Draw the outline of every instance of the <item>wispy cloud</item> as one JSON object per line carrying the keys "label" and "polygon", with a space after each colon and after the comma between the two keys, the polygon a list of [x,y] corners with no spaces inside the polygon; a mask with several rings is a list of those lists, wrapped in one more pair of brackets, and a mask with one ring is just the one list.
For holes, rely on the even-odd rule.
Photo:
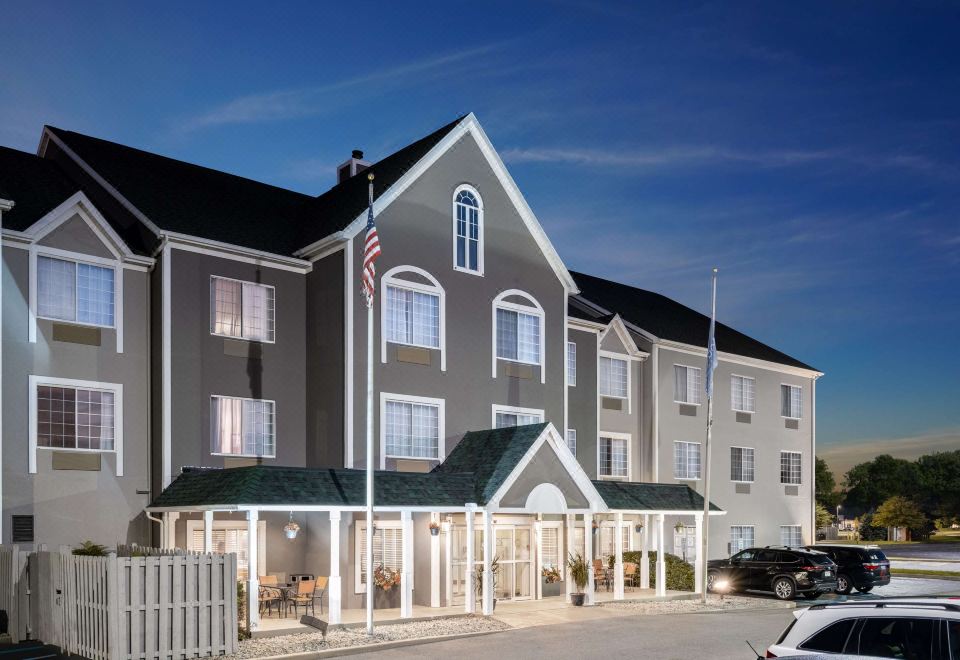
{"label": "wispy cloud", "polygon": [[840,445],[820,447],[817,452],[820,457],[827,461],[834,473],[841,478],[854,465],[871,460],[880,454],[888,454],[898,458],[911,460],[923,455],[938,452],[952,451],[960,449],[960,429],[889,439],[861,439]]}

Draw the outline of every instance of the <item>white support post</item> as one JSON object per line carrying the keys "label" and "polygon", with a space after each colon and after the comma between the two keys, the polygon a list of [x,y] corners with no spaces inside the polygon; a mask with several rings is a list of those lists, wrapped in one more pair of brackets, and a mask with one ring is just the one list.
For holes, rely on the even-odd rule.
{"label": "white support post", "polygon": [[649,514],[644,514],[643,519],[643,526],[641,534],[641,560],[640,573],[641,589],[650,589],[649,558],[648,552],[650,537],[650,525]]}
{"label": "white support post", "polygon": [[585,549],[584,560],[588,569],[588,581],[585,594],[585,605],[593,605],[595,601],[595,585],[593,559],[593,549],[594,545],[593,538],[593,513],[584,513],[584,520]]}
{"label": "white support post", "polygon": [[[434,536],[431,529],[430,548],[431,584],[431,589],[430,606],[433,608],[439,608],[441,603],[440,575],[440,535]],[[439,525],[440,518],[438,513],[431,513],[430,523]]]}
{"label": "white support post", "polygon": [[657,515],[657,551],[656,574],[656,595],[661,597],[666,595],[665,558],[664,545],[664,514],[661,513]]}
{"label": "white support post", "polygon": [[248,586],[247,601],[249,629],[252,632],[258,628],[259,620],[259,609],[258,558],[257,550],[258,546],[258,510],[252,509],[247,512],[247,525],[248,547],[247,553],[248,561]]}
{"label": "white support post", "polygon": [[329,515],[330,519],[330,564],[328,584],[328,624],[341,624],[342,600],[342,579],[340,575],[340,562],[341,558],[340,545],[340,534],[341,512],[337,510],[331,510]]}
{"label": "white support post", "polygon": [[466,509],[465,519],[466,523],[466,555],[465,578],[465,612],[468,614],[475,614],[476,608],[475,566],[474,547],[475,507],[469,504]]}
{"label": "white support post", "polygon": [[[571,514],[567,514],[565,518],[566,526],[566,548],[568,557],[580,553],[584,550],[575,548],[575,515]],[[564,574],[566,601],[571,602],[571,594],[573,594],[575,589],[570,569],[567,562],[565,558],[563,562],[565,571]]]}
{"label": "white support post", "polygon": [[402,564],[401,587],[401,603],[400,614],[401,618],[411,618],[413,614],[414,558],[413,524],[411,511],[407,510],[401,512],[402,536]]}
{"label": "white support post", "polygon": [[453,542],[454,529],[452,523],[447,522],[443,524],[443,529],[445,534],[444,553],[445,589],[445,602],[448,607],[453,605],[453,577],[452,564]]}
{"label": "white support post", "polygon": [[615,563],[614,566],[614,600],[624,600],[624,583],[623,546],[623,514],[620,512],[615,513],[614,548]]}
{"label": "white support post", "polygon": [[166,520],[165,531],[164,548],[169,549],[174,549],[176,546],[176,523],[180,516],[180,512],[170,512],[165,515]]}
{"label": "white support post", "polygon": [[695,567],[695,593],[702,594],[704,589],[703,576],[704,559],[702,550],[703,534],[703,515],[698,513],[695,517],[695,544],[696,548]]}
{"label": "white support post", "polygon": [[535,523],[535,551],[533,554],[533,564],[536,576],[535,585],[535,598],[538,600],[542,599],[542,581],[540,578],[540,569],[543,565],[542,555],[543,539],[543,531],[542,514],[538,514],[538,517]]}
{"label": "white support post", "polygon": [[492,514],[488,507],[483,510],[483,551],[482,602],[482,612],[485,616],[489,616],[493,614],[493,593],[494,581],[492,569],[493,550],[494,546],[492,516]]}
{"label": "white support post", "polygon": [[203,511],[203,553],[211,553],[213,550],[213,540],[212,542],[214,519],[214,511]]}

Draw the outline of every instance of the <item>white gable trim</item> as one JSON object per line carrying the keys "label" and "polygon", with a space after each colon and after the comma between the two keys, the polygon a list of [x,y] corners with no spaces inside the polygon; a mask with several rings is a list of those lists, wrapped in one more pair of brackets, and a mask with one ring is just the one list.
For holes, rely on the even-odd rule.
{"label": "white gable trim", "polygon": [[[568,293],[578,293],[577,286],[512,177],[473,113],[466,117],[409,170],[373,203],[374,216],[378,215],[404,192],[445,153],[467,135],[471,134],[539,247]],[[328,248],[338,242],[355,236],[366,227],[366,209],[344,229],[309,245],[295,253],[297,257],[308,258],[313,254]]]}
{"label": "white gable trim", "polygon": [[564,438],[560,436],[553,424],[549,423],[541,434],[524,455],[488,502],[485,508],[493,510],[506,510],[499,507],[501,501],[531,462],[542,446],[548,445],[553,451],[590,504],[590,512],[602,512],[607,510],[607,506],[591,481],[575,458],[568,449]]}
{"label": "white gable trim", "polygon": [[614,332],[630,356],[636,358],[643,360],[650,356],[648,353],[639,349],[626,327],[621,317],[617,313],[604,330],[600,334],[601,344],[610,332]]}

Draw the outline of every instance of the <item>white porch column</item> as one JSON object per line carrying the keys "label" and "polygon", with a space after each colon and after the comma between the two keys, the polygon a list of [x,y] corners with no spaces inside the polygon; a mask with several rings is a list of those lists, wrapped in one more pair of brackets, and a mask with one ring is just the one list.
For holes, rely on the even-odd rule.
{"label": "white porch column", "polygon": [[704,560],[702,548],[703,534],[703,513],[695,515],[695,544],[696,550],[694,571],[695,569],[695,593],[702,594],[704,589],[703,578],[703,572]]}
{"label": "white porch column", "polygon": [[248,560],[248,601],[247,605],[249,626],[251,632],[257,629],[259,622],[259,611],[258,556],[257,552],[258,546],[258,510],[252,509],[247,512],[247,524],[248,546],[247,554]]}
{"label": "white porch column", "polygon": [[650,525],[649,514],[644,514],[643,519],[643,528],[641,534],[641,556],[640,577],[642,589],[649,589],[650,585],[649,564],[649,559],[648,552],[650,536]]}
{"label": "white porch column", "polygon": [[448,607],[453,605],[453,578],[452,561],[454,527],[451,522],[444,522],[443,527],[445,534],[444,554],[445,554],[444,562],[445,576],[445,602]]}
{"label": "white porch column", "polygon": [[169,512],[164,515],[166,522],[164,526],[164,532],[163,547],[166,549],[172,549],[176,547],[176,523],[180,516],[180,512]]}
{"label": "white porch column", "polygon": [[657,552],[656,575],[656,596],[665,596],[666,589],[664,542],[664,514],[657,514]]}
{"label": "white porch column", "polygon": [[328,584],[328,624],[341,624],[342,598],[342,579],[340,575],[340,562],[341,558],[340,545],[340,532],[341,512],[337,510],[332,510],[329,515],[330,519],[330,564]]}
{"label": "white porch column", "polygon": [[[430,548],[431,584],[431,588],[430,607],[435,608],[440,607],[441,596],[440,585],[440,535],[433,536],[431,529]],[[440,518],[438,513],[431,513],[431,523],[439,525]]]}
{"label": "white porch column", "polygon": [[593,605],[595,600],[595,585],[593,561],[593,549],[594,545],[593,536],[593,513],[584,513],[584,519],[585,549],[584,559],[588,569],[588,581],[585,594],[585,605]]}
{"label": "white porch column", "polygon": [[203,511],[203,553],[211,553],[213,549],[212,535],[213,531],[214,511]]}
{"label": "white porch column", "polygon": [[624,586],[623,545],[623,514],[618,511],[615,515],[614,546],[615,544],[614,554],[615,558],[614,571],[614,599],[619,600],[624,599]]}
{"label": "white porch column", "polygon": [[466,525],[466,556],[465,579],[465,612],[469,614],[475,613],[476,605],[475,568],[474,546],[475,542],[474,536],[475,518],[475,506],[467,506],[465,519]]}
{"label": "white porch column", "polygon": [[575,515],[571,514],[566,514],[565,518],[566,530],[566,542],[565,547],[567,555],[563,559],[566,601],[571,603],[571,594],[574,593],[575,588],[570,570],[567,564],[567,558],[578,553],[582,553],[582,549],[575,548]]}
{"label": "white porch column", "polygon": [[488,616],[493,614],[493,600],[494,596],[493,592],[494,582],[491,564],[493,557],[494,540],[493,535],[492,512],[486,507],[483,512],[483,557],[482,596],[482,613]]}
{"label": "white porch column", "polygon": [[412,606],[414,571],[414,559],[413,524],[411,511],[407,510],[401,512],[402,536],[402,564],[401,587],[401,603],[400,614],[401,618],[409,618],[413,617]]}

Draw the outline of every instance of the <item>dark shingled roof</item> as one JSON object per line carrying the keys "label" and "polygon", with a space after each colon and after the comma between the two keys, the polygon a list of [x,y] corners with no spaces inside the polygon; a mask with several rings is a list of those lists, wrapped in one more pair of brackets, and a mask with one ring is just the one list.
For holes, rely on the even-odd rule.
{"label": "dark shingled roof", "polygon": [[[670,484],[627,482],[594,480],[593,484],[610,509],[629,510],[694,511],[703,511],[703,497],[685,484]],[[711,511],[721,511],[719,507],[711,503]]]}
{"label": "dark shingled roof", "polygon": [[470,501],[482,505],[489,501],[526,453],[547,427],[548,423],[536,424],[478,431],[466,433],[444,461],[433,470],[431,474],[460,473],[469,473],[473,475],[476,496]]}
{"label": "dark shingled roof", "polygon": [[32,154],[0,146],[0,198],[15,202],[15,206],[9,211],[3,213],[3,226],[8,229],[23,231],[81,189],[67,177],[55,163]]}
{"label": "dark shingled roof", "polygon": [[[660,294],[581,273],[571,272],[580,290],[580,296],[610,312],[617,313],[626,321],[660,338],[705,348],[708,341],[710,318],[696,311]],[[718,351],[816,371],[813,367],[742,333],[728,326],[718,322],[716,326],[716,342]],[[599,314],[594,315],[570,305],[571,316],[600,321],[603,316]]]}

